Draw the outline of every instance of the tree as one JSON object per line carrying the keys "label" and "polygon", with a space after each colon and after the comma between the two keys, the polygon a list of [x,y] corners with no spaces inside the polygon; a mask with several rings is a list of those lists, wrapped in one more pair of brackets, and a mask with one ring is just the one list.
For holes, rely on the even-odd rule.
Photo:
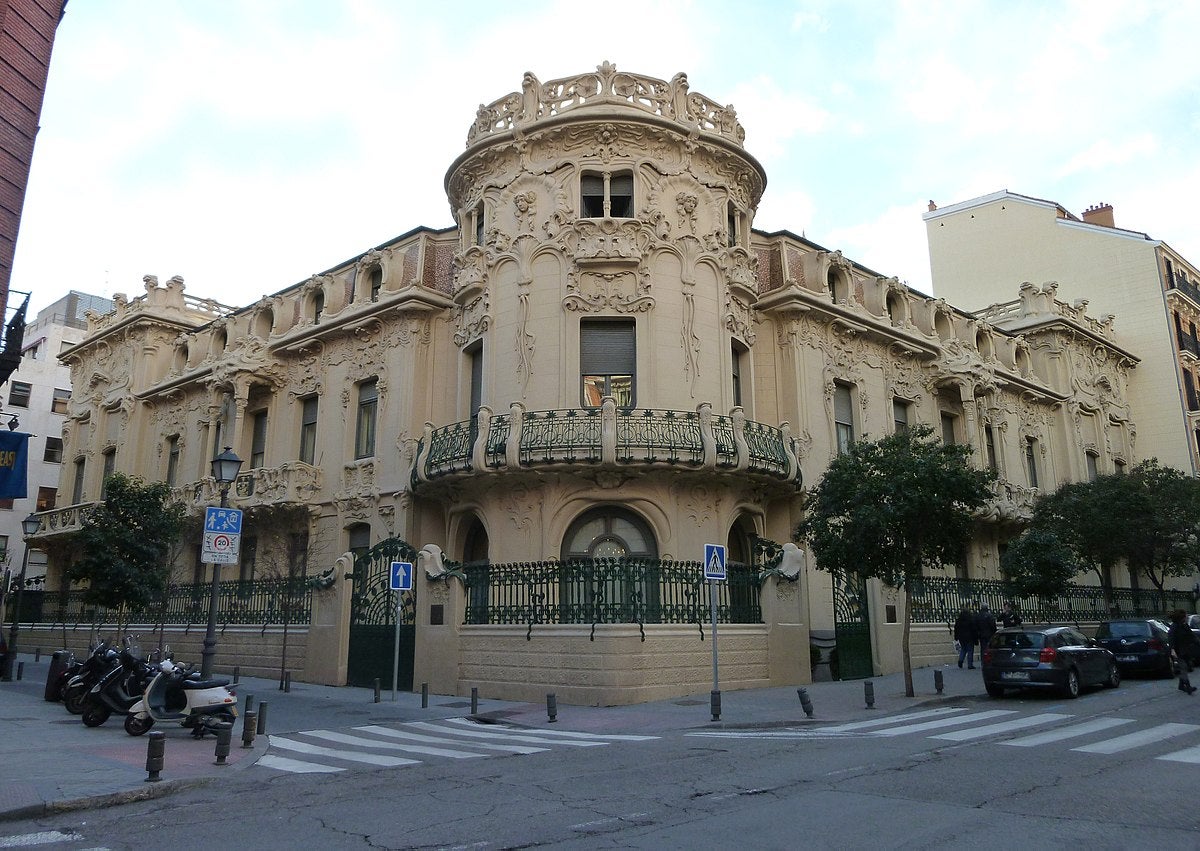
{"label": "tree", "polygon": [[1014,596],[1020,597],[1039,596],[1045,598],[1054,598],[1064,593],[1069,582],[1081,569],[1076,553],[1053,530],[1039,527],[1031,527],[1010,543],[1002,556],[1000,564],[1001,574],[1011,587]]}
{"label": "tree", "polygon": [[971,537],[975,513],[991,498],[990,484],[996,474],[969,466],[970,446],[943,443],[934,438],[931,426],[919,425],[875,441],[858,441],[833,461],[812,493],[807,516],[796,533],[810,542],[820,569],[840,573],[853,573],[864,579],[873,577],[904,591],[903,656],[906,696],[914,696],[910,655],[911,587],[928,568],[938,568],[957,559]]}
{"label": "tree", "polygon": [[145,608],[162,595],[170,573],[168,553],[183,529],[184,511],[182,504],[169,502],[171,489],[165,482],[145,483],[139,478],[117,473],[106,477],[104,501],[85,512],[77,538],[82,556],[65,571],[70,581],[86,581],[85,601],[118,611],[118,627],[123,628],[131,611]]}
{"label": "tree", "polygon": [[1128,504],[1129,495],[1118,476],[1102,476],[1091,482],[1077,482],[1065,484],[1052,493],[1042,497],[1035,503],[1031,527],[1051,533],[1075,553],[1076,573],[1093,569],[1106,593],[1111,587],[1111,568],[1123,558],[1128,547],[1124,539],[1126,528],[1123,522],[1114,522],[1114,518],[1122,517],[1134,507]]}

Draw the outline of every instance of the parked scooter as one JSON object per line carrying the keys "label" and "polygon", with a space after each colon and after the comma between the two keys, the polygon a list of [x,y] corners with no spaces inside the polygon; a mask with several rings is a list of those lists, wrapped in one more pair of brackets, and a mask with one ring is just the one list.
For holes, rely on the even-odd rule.
{"label": "parked scooter", "polygon": [[97,727],[105,723],[112,714],[127,714],[132,706],[139,701],[139,697],[154,673],[153,666],[148,665],[135,644],[127,636],[119,656],[119,664],[105,674],[103,678],[92,687],[86,698],[82,719],[85,726]]}
{"label": "parked scooter", "polygon": [[89,692],[104,675],[117,666],[119,654],[112,648],[107,639],[93,645],[91,654],[84,660],[79,669],[68,681],[63,693],[63,699],[66,709],[73,714],[83,714]]}
{"label": "parked scooter", "polygon": [[157,667],[157,672],[146,688],[142,699],[130,707],[124,725],[126,732],[133,736],[143,735],[156,722],[179,721],[181,726],[192,729],[194,738],[200,738],[222,722],[232,724],[237,716],[237,696],[228,679],[203,680],[188,667],[179,665],[166,658]]}

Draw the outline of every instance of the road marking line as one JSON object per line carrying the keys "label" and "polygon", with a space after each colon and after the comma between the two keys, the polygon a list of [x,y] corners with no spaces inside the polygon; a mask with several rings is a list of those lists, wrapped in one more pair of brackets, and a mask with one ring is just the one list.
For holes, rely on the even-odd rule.
{"label": "road marking line", "polygon": [[701,737],[743,739],[757,738],[787,740],[818,739],[826,740],[869,737],[871,733],[839,732],[831,732],[821,729],[812,730],[764,731],[699,731],[684,733],[689,737]]}
{"label": "road marking line", "polygon": [[945,727],[968,724],[1002,716],[1017,714],[1015,710],[990,710],[962,716],[958,716],[897,727],[884,730],[873,731],[869,734],[874,737],[891,737]]}
{"label": "road marking line", "polygon": [[[659,736],[622,734],[599,734],[562,730],[539,729],[534,730],[538,735],[585,740],[618,741],[646,741],[659,739]],[[466,724],[472,726],[479,726],[463,719],[448,719],[452,724]]]}
{"label": "road marking line", "polygon": [[1200,746],[1189,748],[1169,754],[1157,757],[1156,759],[1161,760],[1180,762],[1196,764],[1200,764]]}
{"label": "road marking line", "polygon": [[[468,744],[473,748],[499,751],[508,753],[529,754],[545,752],[549,749],[524,745],[477,742],[464,743],[459,739],[447,738],[443,736],[430,736],[403,730],[399,730],[373,725],[365,725],[354,729],[382,736],[438,744],[453,744],[457,745]],[[414,726],[423,725],[427,728],[454,735],[456,731],[447,731],[436,725],[423,722],[414,722],[405,726]]]}
{"label": "road marking line", "polygon": [[258,760],[255,765],[262,766],[292,773],[328,773],[341,772],[345,770],[339,767],[329,766],[297,760],[290,758],[267,754]]}
{"label": "road marking line", "polygon": [[928,737],[928,738],[955,741],[966,741],[1006,732],[1068,719],[1075,716],[1066,714],[1045,713],[964,730],[960,730]]}
{"label": "road marking line", "polygon": [[268,737],[270,746],[316,756],[324,756],[349,761],[358,762],[387,767],[417,764],[420,761],[396,757],[391,757],[373,754],[366,754],[323,747],[272,735]]}
{"label": "road marking line", "polygon": [[1106,730],[1132,722],[1133,719],[1107,718],[1098,718],[1093,720],[1000,743],[1007,746],[1024,747],[1033,747]]}
{"label": "road marking line", "polygon": [[1096,743],[1071,749],[1078,752],[1111,754],[1154,743],[1191,732],[1200,730],[1200,726],[1187,724],[1167,723],[1145,730]]}
{"label": "road marking line", "polygon": [[[605,741],[576,741],[549,739],[533,735],[525,735],[519,734],[512,728],[488,727],[488,731],[469,729],[455,730],[456,735],[478,738],[516,741],[537,744],[559,745],[570,747],[585,747],[604,746],[609,743]],[[425,722],[417,722],[412,726],[425,726]],[[465,723],[470,726],[478,726],[469,721]],[[455,723],[458,719],[447,719]]]}
{"label": "road marking line", "polygon": [[864,729],[875,726],[881,726],[891,723],[934,717],[954,713],[959,713],[968,711],[965,707],[952,707],[950,708],[941,708],[874,719],[820,728],[824,732],[839,732]]}
{"label": "road marking line", "polygon": [[458,759],[483,757],[483,754],[473,752],[447,749],[414,744],[400,744],[393,742],[388,742],[324,730],[315,730],[294,734],[336,742],[353,746],[373,748],[381,748],[387,750],[400,750],[429,755]]}
{"label": "road marking line", "polygon": [[57,831],[46,831],[42,832],[4,837],[0,837],[0,848],[15,848],[69,841],[81,841],[83,837],[77,834]]}

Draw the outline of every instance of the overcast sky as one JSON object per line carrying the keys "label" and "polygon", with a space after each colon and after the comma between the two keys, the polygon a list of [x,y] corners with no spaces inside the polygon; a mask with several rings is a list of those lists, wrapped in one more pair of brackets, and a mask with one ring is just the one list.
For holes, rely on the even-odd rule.
{"label": "overcast sky", "polygon": [[746,147],[768,171],[768,186],[754,225],[764,230],[788,229],[929,292],[929,266],[922,214],[930,198],[943,206],[1002,189],[1059,201],[1075,214],[1100,201],[1114,204],[1117,226],[1148,232],[1200,263],[1196,204],[1200,196],[1200,62],[1196,58],[1200,3],[1017,0],[934,2],[630,2],[418,3],[351,0],[71,0],[58,31],[12,279],[12,290],[32,291],[35,310],[73,289],[101,295],[142,293],[142,275],[183,276],[189,293],[241,307],[416,227],[453,224],[442,183],[447,166],[462,149],[477,106],[518,89],[524,70],[546,80],[591,70],[600,63],[665,79],[685,70],[692,90],[735,106],[746,131]]}

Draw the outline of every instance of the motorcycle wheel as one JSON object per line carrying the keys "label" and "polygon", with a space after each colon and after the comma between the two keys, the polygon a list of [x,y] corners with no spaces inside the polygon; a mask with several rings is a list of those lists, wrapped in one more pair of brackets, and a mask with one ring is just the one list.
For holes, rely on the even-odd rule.
{"label": "motorcycle wheel", "polygon": [[98,727],[104,724],[111,715],[111,709],[106,706],[88,706],[82,716],[82,721],[85,726],[90,727]]}
{"label": "motorcycle wheel", "polygon": [[85,686],[78,686],[68,687],[64,695],[64,705],[68,712],[78,715],[83,714],[86,707],[87,698],[90,688]]}
{"label": "motorcycle wheel", "polygon": [[154,719],[149,717],[141,717],[132,714],[126,716],[124,723],[124,728],[127,733],[132,736],[140,736],[149,730],[154,725]]}

